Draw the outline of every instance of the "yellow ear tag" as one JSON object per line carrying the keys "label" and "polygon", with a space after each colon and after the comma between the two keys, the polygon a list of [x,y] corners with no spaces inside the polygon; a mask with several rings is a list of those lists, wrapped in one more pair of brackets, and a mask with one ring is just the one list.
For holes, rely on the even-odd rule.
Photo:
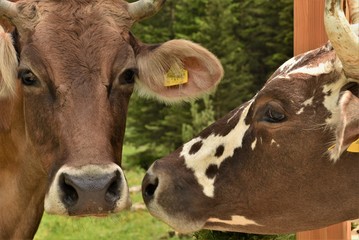
{"label": "yellow ear tag", "polygon": [[165,75],[165,79],[164,86],[167,87],[179,85],[184,84],[188,82],[188,71],[184,69],[179,69],[175,71],[175,70],[171,68],[167,74]]}
{"label": "yellow ear tag", "polygon": [[350,145],[347,149],[348,152],[352,152],[359,153],[359,139],[358,139]]}
{"label": "yellow ear tag", "polygon": [[[347,149],[348,152],[359,153],[359,139],[358,139],[355,141],[350,145],[349,146]],[[333,149],[335,145],[334,145],[330,147],[327,149],[329,150]]]}

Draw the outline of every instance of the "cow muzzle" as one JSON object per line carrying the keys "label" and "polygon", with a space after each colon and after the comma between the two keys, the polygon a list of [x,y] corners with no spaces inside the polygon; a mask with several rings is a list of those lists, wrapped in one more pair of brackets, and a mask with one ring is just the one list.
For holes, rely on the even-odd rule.
{"label": "cow muzzle", "polygon": [[78,168],[67,166],[60,168],[51,184],[48,192],[45,198],[45,211],[50,214],[83,216],[90,215],[105,215],[116,212],[129,207],[131,205],[127,183],[121,168],[115,164],[108,164],[106,165],[88,165]]}

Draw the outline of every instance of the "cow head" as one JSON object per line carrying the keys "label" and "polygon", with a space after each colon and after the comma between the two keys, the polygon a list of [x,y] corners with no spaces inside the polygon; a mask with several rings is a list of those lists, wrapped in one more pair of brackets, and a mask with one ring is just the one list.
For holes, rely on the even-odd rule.
{"label": "cow head", "polygon": [[[150,212],[174,228],[182,232],[195,231],[204,228],[233,231],[260,233],[280,233],[319,228],[345,220],[358,218],[359,192],[357,185],[359,168],[357,151],[348,148],[359,136],[359,76],[358,72],[359,60],[358,54],[359,48],[358,37],[349,30],[347,21],[338,21],[333,15],[344,15],[339,10],[339,4],[327,5],[327,23],[333,31],[343,31],[330,34],[335,51],[330,43],[320,48],[295,57],[285,63],[275,72],[256,96],[207,128],[196,137],[168,156],[156,161],[149,169],[143,181],[142,189],[144,199]],[[336,45],[341,45],[346,51],[337,50]],[[346,41],[341,43],[344,37]]]}
{"label": "cow head", "polygon": [[[222,68],[215,56],[197,44],[183,40],[173,40],[159,45],[146,45],[137,40],[130,32],[131,26],[137,21],[155,14],[165,1],[142,0],[132,3],[119,0],[92,0],[50,0],[42,1],[32,0],[13,2],[1,0],[0,5],[0,14],[8,19],[15,27],[12,36],[2,30],[0,34],[0,69],[1,73],[0,86],[0,134],[7,134],[16,147],[19,154],[12,164],[26,166],[28,175],[22,177],[31,180],[30,176],[37,176],[39,186],[48,185],[45,201],[45,209],[48,213],[71,215],[105,214],[118,211],[128,206],[130,202],[126,180],[120,164],[127,109],[131,94],[135,88],[143,95],[153,96],[163,101],[171,102],[195,97],[199,94],[213,89],[222,76]],[[175,72],[183,69],[188,72],[188,83],[167,87],[164,78],[170,70]]]}

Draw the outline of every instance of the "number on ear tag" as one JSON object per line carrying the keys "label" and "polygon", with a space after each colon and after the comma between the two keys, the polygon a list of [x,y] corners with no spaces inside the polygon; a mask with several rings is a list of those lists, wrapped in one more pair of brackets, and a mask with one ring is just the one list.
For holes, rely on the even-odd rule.
{"label": "number on ear tag", "polygon": [[164,86],[169,87],[184,84],[188,82],[188,71],[184,69],[180,69],[176,70],[170,69],[168,73],[165,75],[165,79]]}

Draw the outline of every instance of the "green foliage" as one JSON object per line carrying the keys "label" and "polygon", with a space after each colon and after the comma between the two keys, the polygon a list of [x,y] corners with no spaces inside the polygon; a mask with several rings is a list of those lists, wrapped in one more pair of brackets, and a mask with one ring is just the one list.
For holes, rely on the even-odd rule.
{"label": "green foliage", "polygon": [[[190,103],[191,107],[190,109],[192,121],[192,123],[190,124],[183,123],[182,126],[182,140],[185,142],[190,140],[193,136],[197,134],[207,126],[214,122],[214,113],[213,108],[212,101],[209,96],[205,96],[202,100],[203,100],[203,106],[201,108],[200,104],[202,101],[192,102]],[[203,109],[200,112],[199,109]]]}

